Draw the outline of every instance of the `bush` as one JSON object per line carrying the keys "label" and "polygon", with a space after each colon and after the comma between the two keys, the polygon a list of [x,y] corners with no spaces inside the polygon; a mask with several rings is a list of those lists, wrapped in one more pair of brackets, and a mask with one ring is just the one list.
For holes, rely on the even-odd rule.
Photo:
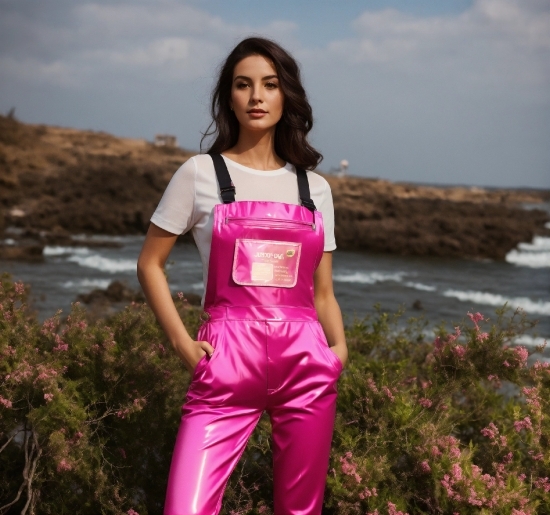
{"label": "bush", "polygon": [[[411,318],[403,328],[402,314],[382,314],[353,323],[347,331],[351,362],[340,378],[338,409],[324,509],[325,514],[391,514],[408,513],[448,514],[550,514],[549,405],[550,368],[546,362],[527,366],[527,349],[510,345],[515,336],[530,328],[521,313],[507,314],[503,309],[492,322],[472,313],[468,325],[449,334],[441,327],[434,342],[426,341],[424,322]],[[60,313],[40,324],[27,308],[25,287],[3,276],[0,289],[0,513],[73,514],[161,514],[170,459],[189,376],[167,344],[148,307],[134,303],[112,318],[91,323],[78,303],[64,321]],[[226,490],[225,514],[271,513],[269,421],[263,418]],[[179,300],[177,308],[191,332],[198,328],[200,311]]]}

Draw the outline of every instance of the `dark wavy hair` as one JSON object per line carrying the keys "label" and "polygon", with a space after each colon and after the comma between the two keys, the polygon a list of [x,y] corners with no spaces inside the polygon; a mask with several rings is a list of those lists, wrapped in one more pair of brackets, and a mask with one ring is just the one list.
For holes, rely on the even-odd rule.
{"label": "dark wavy hair", "polygon": [[252,37],[243,40],[235,47],[221,66],[217,83],[212,93],[211,104],[211,113],[212,121],[201,139],[201,148],[205,137],[214,136],[214,142],[206,152],[221,153],[237,144],[239,133],[239,122],[230,108],[231,91],[235,66],[243,59],[252,55],[264,56],[272,62],[276,70],[284,97],[283,114],[276,127],[274,149],[278,156],[299,168],[315,169],[324,157],[307,141],[307,135],[313,127],[312,111],[300,78],[300,71],[298,65],[292,56],[276,43],[268,39],[257,37]]}

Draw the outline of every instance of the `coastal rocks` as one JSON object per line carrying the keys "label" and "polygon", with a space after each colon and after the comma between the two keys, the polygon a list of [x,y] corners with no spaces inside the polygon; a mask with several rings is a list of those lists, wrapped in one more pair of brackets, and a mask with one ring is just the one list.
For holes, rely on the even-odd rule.
{"label": "coastal rocks", "polygon": [[[88,293],[78,295],[76,301],[81,302],[87,306],[86,312],[89,319],[95,320],[110,315],[114,314],[122,309],[130,303],[145,303],[145,296],[141,290],[135,290],[129,287],[121,281],[116,280],[111,282],[106,289],[95,289]],[[185,293],[183,297],[185,305],[190,306],[201,306],[201,297],[194,293]],[[179,298],[176,294],[173,298],[175,302],[179,302]]]}
{"label": "coastal rocks", "polygon": [[[34,245],[70,245],[74,234],[97,234],[112,235],[145,234],[149,219],[173,173],[191,154],[178,148],[156,147],[147,141],[118,138],[104,133],[24,124],[0,115],[0,236],[4,228],[16,229],[28,235]],[[508,252],[522,242],[530,242],[534,235],[550,234],[544,226],[550,218],[548,213],[537,209],[527,210],[520,207],[522,203],[536,204],[550,199],[550,192],[539,190],[512,190],[457,187],[431,187],[362,178],[329,176],[335,207],[335,229],[338,248],[407,255],[503,260]],[[20,252],[38,256],[38,249],[14,251],[5,247],[0,252],[0,260]],[[181,239],[192,241],[189,232]]]}
{"label": "coastal rocks", "polygon": [[[513,204],[501,202],[497,196],[469,202],[465,196],[460,200],[447,200],[443,194],[439,197],[432,195],[422,198],[419,194],[399,197],[392,194],[385,180],[382,189],[376,181],[352,178],[343,179],[329,178],[333,192],[335,212],[335,232],[338,248],[404,255],[435,256],[457,258],[484,258],[502,261],[508,252],[522,242],[530,242],[535,234],[542,234],[546,232],[544,225],[550,217],[547,212],[535,209],[527,210]],[[536,195],[531,193],[529,199]]]}

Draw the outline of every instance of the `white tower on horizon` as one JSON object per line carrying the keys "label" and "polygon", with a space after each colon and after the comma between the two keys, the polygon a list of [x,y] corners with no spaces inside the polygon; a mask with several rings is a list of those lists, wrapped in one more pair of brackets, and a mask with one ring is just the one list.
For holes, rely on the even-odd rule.
{"label": "white tower on horizon", "polygon": [[344,159],[340,161],[340,164],[338,174],[339,177],[343,177],[346,175],[349,165],[349,164],[348,160]]}

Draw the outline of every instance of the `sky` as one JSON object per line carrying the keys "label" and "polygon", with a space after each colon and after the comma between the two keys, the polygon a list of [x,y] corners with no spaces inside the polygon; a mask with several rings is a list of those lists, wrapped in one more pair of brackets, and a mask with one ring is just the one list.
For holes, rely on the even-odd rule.
{"label": "sky", "polygon": [[201,134],[209,125],[209,95],[220,64],[240,38],[258,34],[275,39],[292,53],[299,62],[315,119],[311,141],[325,157],[320,171],[335,169],[343,158],[349,161],[349,174],[406,182],[484,186],[550,188],[550,0],[280,0],[274,1],[226,0],[0,0],[0,111],[4,114],[14,107],[16,117],[22,121],[105,131],[119,136],[152,139],[156,133],[176,134],[181,147],[198,152]]}

